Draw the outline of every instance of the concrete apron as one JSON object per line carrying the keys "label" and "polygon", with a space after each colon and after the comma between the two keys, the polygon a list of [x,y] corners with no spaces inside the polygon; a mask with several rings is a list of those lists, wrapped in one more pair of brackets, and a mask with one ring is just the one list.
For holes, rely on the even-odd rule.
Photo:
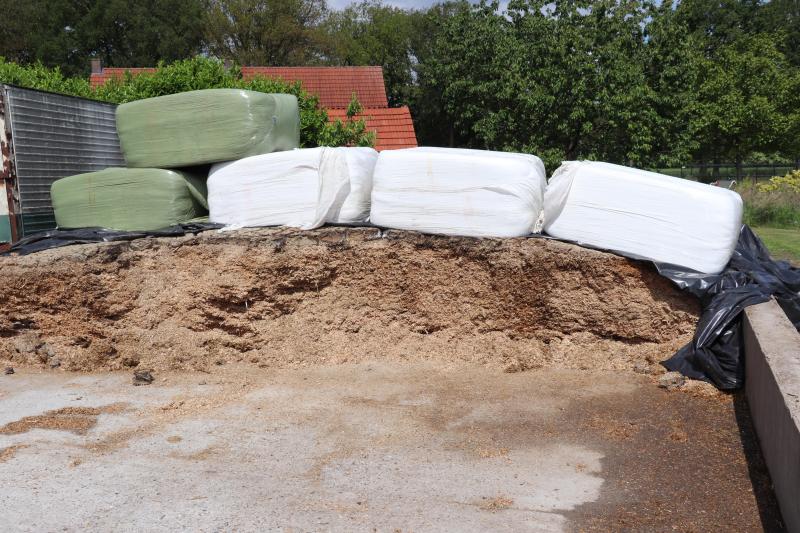
{"label": "concrete apron", "polygon": [[161,373],[150,386],[132,386],[130,373],[74,374],[20,370],[0,380],[0,531],[285,531],[541,531],[630,529],[755,530],[762,525],[756,496],[761,485],[751,480],[732,400],[659,389],[652,378],[627,372],[543,371],[506,374],[477,367],[371,363],[276,371],[229,364],[210,373]]}
{"label": "concrete apron", "polygon": [[[113,530],[126,522],[141,530],[182,526],[191,531],[211,524],[222,529],[241,528],[248,530],[280,525],[305,531],[367,529],[372,520],[415,530],[518,530],[532,520],[544,531],[559,530],[565,519],[559,512],[597,498],[603,481],[599,475],[601,454],[581,445],[563,444],[514,450],[494,449],[490,442],[463,443],[462,432],[477,422],[502,416],[503,405],[464,404],[461,417],[437,419],[436,408],[422,427],[410,413],[428,411],[435,397],[373,371],[375,383],[335,384],[316,373],[299,382],[282,382],[234,390],[224,384],[195,385],[200,394],[186,390],[192,385],[171,376],[166,385],[133,387],[127,374],[82,377],[29,375],[6,381],[0,424],[64,407],[122,405],[98,416],[97,425],[83,435],[37,429],[18,435],[0,435],[0,446],[25,446],[3,468],[3,480],[15,479],[14,488],[3,482],[2,512],[6,521],[3,528],[24,525],[32,530],[50,530],[66,525]],[[512,499],[515,510],[500,516],[480,508],[507,505]],[[59,500],[53,512],[40,512]],[[558,409],[556,403],[535,409]]]}

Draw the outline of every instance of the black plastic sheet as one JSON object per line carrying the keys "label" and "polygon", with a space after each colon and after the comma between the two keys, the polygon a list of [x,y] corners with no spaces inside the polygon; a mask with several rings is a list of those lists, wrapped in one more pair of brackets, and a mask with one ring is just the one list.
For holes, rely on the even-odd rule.
{"label": "black plastic sheet", "polygon": [[701,303],[702,311],[693,340],[668,360],[662,363],[668,370],[677,371],[690,378],[709,381],[721,389],[734,389],[742,386],[744,377],[744,362],[742,340],[742,311],[747,306],[765,302],[774,296],[796,328],[800,329],[800,270],[791,266],[787,261],[774,261],[761,241],[746,224],[741,231],[737,246],[725,271],[715,275],[710,275],[687,271],[671,265],[656,264],[659,273],[676,283],[680,288],[698,297]]}
{"label": "black plastic sheet", "polygon": [[44,250],[76,244],[119,241],[128,241],[148,237],[177,237],[189,234],[195,234],[205,231],[220,228],[224,225],[212,223],[187,223],[153,231],[120,231],[101,228],[84,228],[68,230],[52,230],[33,234],[14,243],[6,253],[18,255],[25,255]]}

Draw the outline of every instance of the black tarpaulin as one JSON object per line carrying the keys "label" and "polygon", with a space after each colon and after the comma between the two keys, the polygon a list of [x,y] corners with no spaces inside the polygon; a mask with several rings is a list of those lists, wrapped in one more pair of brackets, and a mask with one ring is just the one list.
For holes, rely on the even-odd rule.
{"label": "black tarpaulin", "polygon": [[99,228],[85,228],[69,230],[52,230],[33,234],[18,241],[11,246],[6,254],[25,255],[44,250],[76,244],[84,244],[101,242],[128,241],[148,237],[177,237],[189,234],[195,234],[209,230],[223,228],[222,224],[208,223],[187,223],[153,231],[122,231]]}
{"label": "black tarpaulin", "polygon": [[677,371],[688,377],[709,381],[721,389],[734,389],[742,386],[744,377],[744,359],[742,341],[742,311],[747,306],[765,302],[774,296],[796,328],[800,331],[800,270],[791,266],[787,261],[774,261],[761,241],[746,224],[742,228],[736,248],[725,271],[715,275],[700,274],[669,265],[656,265],[658,272],[701,300],[702,311],[693,340],[663,364],[668,370]]}

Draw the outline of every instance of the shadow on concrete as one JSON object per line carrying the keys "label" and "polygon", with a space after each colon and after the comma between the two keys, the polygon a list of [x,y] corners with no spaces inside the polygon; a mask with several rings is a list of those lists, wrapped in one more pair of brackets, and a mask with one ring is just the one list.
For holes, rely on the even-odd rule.
{"label": "shadow on concrete", "polygon": [[763,457],[751,416],[745,393],[741,390],[733,394],[735,414],[741,437],[741,441],[746,459],[753,492],[756,499],[764,532],[775,533],[787,531],[783,523],[777,500],[773,490],[769,472]]}

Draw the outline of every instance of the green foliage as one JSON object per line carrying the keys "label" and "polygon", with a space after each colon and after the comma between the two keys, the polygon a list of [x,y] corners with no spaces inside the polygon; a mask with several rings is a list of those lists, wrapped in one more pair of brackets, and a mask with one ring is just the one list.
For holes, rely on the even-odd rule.
{"label": "green foliage", "polygon": [[358,100],[357,96],[354,91],[351,96],[351,99],[348,105],[346,112],[347,117],[351,118],[354,117],[363,111],[363,108]]}
{"label": "green foliage", "polygon": [[[399,9],[374,0],[361,0],[340,11],[330,11],[322,0],[82,0],[0,0],[4,19],[0,27],[0,55],[34,69],[23,73],[3,65],[5,78],[29,77],[27,83],[73,94],[91,95],[83,82],[68,77],[86,70],[89,57],[101,57],[107,66],[147,66],[204,53],[244,65],[382,65],[390,105],[409,104],[420,144],[536,152],[551,168],[563,159],[589,158],[653,168],[695,163],[739,163],[765,160],[795,163],[800,156],[800,3],[796,0],[623,0],[511,0],[503,10],[498,2],[445,1],[424,11]],[[97,96],[117,102],[194,88],[242,86],[238,70],[226,71],[219,62],[208,59],[174,63],[152,77],[132,78],[99,91]],[[357,120],[328,125],[313,99],[301,98],[304,143],[363,143],[368,137]],[[59,65],[66,76],[41,68]],[[263,81],[263,90],[274,90],[273,82]]]}
{"label": "green foliage", "polygon": [[745,0],[689,0],[675,4],[669,2],[601,0],[589,3],[572,1],[512,0],[504,12],[496,2],[473,5],[464,1],[434,8],[428,12],[433,45],[424,51],[417,69],[417,89],[411,105],[423,141],[459,146],[538,153],[551,168],[562,159],[597,159],[639,166],[668,166],[694,161],[741,162],[764,152],[794,161],[800,152],[800,70],[786,57],[786,31],[763,23],[764,4]]}
{"label": "green foliage", "polygon": [[318,98],[305,92],[299,84],[258,77],[248,81],[243,80],[239,68],[226,69],[221,61],[200,57],[178,61],[168,65],[161,63],[154,73],[127,74],[120,80],[113,79],[93,91],[85,79],[77,78],[65,78],[58,69],[49,69],[39,64],[26,68],[0,59],[0,81],[32,88],[91,98],[116,103],[123,103],[141,99],[194,90],[218,88],[234,88],[271,93],[288,93],[297,96],[300,110],[301,132],[301,146],[370,146],[374,144],[374,134],[366,131],[363,120],[349,118],[345,121],[328,122],[327,112],[319,106]]}
{"label": "green foliage", "polygon": [[761,226],[779,228],[800,228],[800,208],[782,203],[778,204],[767,202],[756,201],[745,204],[744,208],[743,223],[753,226]]}
{"label": "green foliage", "polygon": [[153,97],[195,90],[217,88],[230,88],[238,85],[241,77],[237,70],[227,70],[221,61],[198,57],[190,60],[180,60],[168,65],[160,63],[155,73],[140,73],[136,75],[127,72],[122,79],[111,79],[95,90],[96,97],[102,100],[117,103],[123,103]]}
{"label": "green foliage", "polygon": [[320,28],[319,40],[321,52],[325,59],[325,64],[336,65],[382,65],[387,94],[390,105],[405,103],[413,83],[414,68],[413,57],[413,48],[414,38],[417,34],[416,20],[423,16],[419,13],[384,5],[374,0],[364,0],[359,3],[355,3],[340,11],[335,11],[330,14]]}
{"label": "green foliage", "polygon": [[[345,144],[352,146],[372,147],[375,143],[376,139],[374,131],[366,131],[366,126],[364,120],[358,120],[348,119],[344,121],[336,118],[332,124],[326,124],[326,128],[320,132],[318,139],[318,145],[323,146],[337,146]],[[341,142],[344,138],[349,142]]]}
{"label": "green foliage", "polygon": [[233,60],[242,65],[275,66],[302,65],[313,59],[317,27],[327,12],[326,0],[209,0],[205,24],[206,43],[210,51],[218,57]]}
{"label": "green foliage", "polygon": [[465,2],[454,5],[453,10],[442,17],[432,56],[420,71],[421,82],[428,90],[421,98],[441,92],[446,115],[441,121],[454,124],[456,143],[473,147],[538,153],[551,166],[566,158],[586,157],[641,164],[654,145],[652,126],[654,93],[647,83],[645,69],[645,48],[642,27],[649,12],[642,3],[609,1],[595,2],[588,8],[573,2],[552,3],[542,0],[514,0],[506,13],[499,13],[497,3],[472,6]]}
{"label": "green foliage", "polygon": [[195,55],[202,50],[202,24],[205,0],[106,0],[0,0],[2,19],[0,26],[0,54],[12,61],[28,64],[38,61],[49,67],[59,66],[68,76],[88,74],[90,57],[101,58],[106,66],[126,67],[155,65],[158,61],[170,61]]}
{"label": "green foliage", "polygon": [[779,37],[778,45],[790,63],[795,66],[800,66],[800,2],[796,0],[772,0],[761,5],[756,17],[756,21],[759,31],[773,34]]}
{"label": "green foliage", "polygon": [[744,222],[752,226],[762,226],[778,228],[800,228],[800,170],[783,177],[776,177],[767,182],[757,182],[750,180],[745,180],[736,188],[744,202]]}
{"label": "green foliage", "polygon": [[720,45],[713,56],[702,61],[695,93],[695,114],[688,127],[698,138],[697,154],[719,160],[741,162],[755,151],[783,151],[796,154],[800,146],[793,135],[797,128],[800,83],[800,72],[790,67],[771,36],[762,34],[742,36],[732,44]]}
{"label": "green foliage", "polygon": [[70,78],[63,75],[59,68],[48,68],[39,63],[28,66],[21,66],[15,63],[7,61],[0,56],[0,82],[48,91],[84,97],[91,97],[92,93],[87,79],[83,78]]}
{"label": "green foliage", "polygon": [[759,192],[772,193],[780,193],[800,195],[800,170],[796,170],[786,174],[785,176],[778,176],[772,177],[769,181],[757,184],[757,188]]}

